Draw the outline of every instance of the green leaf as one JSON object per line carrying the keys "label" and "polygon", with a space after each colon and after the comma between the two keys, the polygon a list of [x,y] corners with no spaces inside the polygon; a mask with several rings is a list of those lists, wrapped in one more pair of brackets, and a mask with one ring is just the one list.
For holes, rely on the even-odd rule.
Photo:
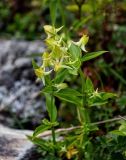
{"label": "green leaf", "polygon": [[[66,16],[64,11],[64,7],[62,1],[60,0],[58,0],[58,8],[61,15],[62,21],[62,25],[65,26],[66,26],[66,20],[65,16]],[[66,29],[67,29],[67,28],[66,27]],[[67,36],[67,35],[66,34],[66,36]]]}
{"label": "green leaf", "polygon": [[99,94],[102,100],[108,100],[108,99],[117,97],[117,94],[113,93],[101,92]]}
{"label": "green leaf", "polygon": [[57,73],[57,74],[54,80],[55,83],[62,83],[66,77],[67,73],[68,75],[68,70],[64,69],[58,72]]}
{"label": "green leaf", "polygon": [[86,17],[82,17],[81,21],[78,19],[74,20],[73,25],[72,23],[72,27],[74,28],[74,31],[76,31],[89,21],[92,17],[91,15],[90,15]]}
{"label": "green leaf", "polygon": [[121,124],[119,128],[119,131],[121,131],[126,134],[126,122],[125,122]]}
{"label": "green leaf", "polygon": [[55,127],[53,126],[58,126],[60,124],[57,122],[51,122],[47,119],[43,119],[42,122],[44,125],[52,127],[52,126]]}
{"label": "green leaf", "polygon": [[98,101],[100,100],[94,101],[96,100],[92,101],[89,100],[88,103],[89,107],[97,106],[101,106],[106,104],[107,103],[109,102],[107,101]]}
{"label": "green leaf", "polygon": [[126,104],[126,94],[125,92],[122,96],[121,95],[117,101],[118,105],[122,107],[123,105],[125,108]]}
{"label": "green leaf", "polygon": [[34,137],[42,133],[52,127],[50,126],[48,126],[43,124],[39,126],[35,129],[35,130],[33,134],[33,138]]}
{"label": "green leaf", "polygon": [[26,57],[31,58],[42,57],[43,53],[33,53],[29,55],[26,55]]}
{"label": "green leaf", "polygon": [[115,134],[121,136],[126,136],[126,133],[123,132],[118,130],[113,130],[115,131],[111,131],[110,133]]}
{"label": "green leaf", "polygon": [[32,61],[32,65],[34,69],[36,69],[40,68],[37,64],[33,58]]}
{"label": "green leaf", "polygon": [[85,87],[86,79],[84,72],[80,69],[79,68],[79,73],[81,78],[82,88],[82,93],[84,94]]}
{"label": "green leaf", "polygon": [[89,53],[84,55],[81,60],[83,61],[81,62],[84,62],[95,58],[107,52],[108,51],[97,51],[99,52],[95,52]]}
{"label": "green leaf", "polygon": [[45,75],[44,79],[45,77],[45,82],[46,86],[50,85],[51,83],[50,79],[50,75]]}
{"label": "green leaf", "polygon": [[46,151],[49,151],[50,147],[49,149],[49,145],[47,141],[37,137],[27,136],[28,139],[34,143],[34,144],[39,146]]}
{"label": "green leaf", "polygon": [[48,3],[51,3],[49,5],[51,18],[53,26],[54,25],[55,25],[56,18],[57,6],[57,0],[52,0]]}
{"label": "green leaf", "polygon": [[71,58],[75,60],[80,59],[81,55],[81,50],[78,46],[73,43],[71,43],[70,46],[69,50],[71,57]]}
{"label": "green leaf", "polygon": [[55,122],[57,117],[57,109],[55,105],[55,100],[53,96],[47,93],[45,93],[46,99],[46,103],[47,111],[48,111],[51,122]]}
{"label": "green leaf", "polygon": [[108,68],[112,74],[124,84],[126,85],[126,80],[122,77],[123,76],[118,73],[118,72],[111,68]]}
{"label": "green leaf", "polygon": [[113,93],[99,92],[101,93],[97,93],[93,95],[90,97],[89,96],[88,103],[90,107],[93,106],[100,106],[105,104],[109,101],[107,100],[110,99],[117,97],[117,95]]}
{"label": "green leaf", "polygon": [[115,134],[121,136],[126,136],[126,122],[124,121],[120,126],[118,130],[111,131],[110,133]]}
{"label": "green leaf", "polygon": [[55,96],[58,97],[58,98],[68,102],[71,103],[78,105],[81,105],[80,101],[81,101],[78,97],[70,96],[71,95],[68,96],[61,93],[56,93]]}
{"label": "green leaf", "polygon": [[94,92],[94,87],[92,82],[90,78],[88,77],[86,78],[85,87],[84,88],[85,92],[90,93]]}
{"label": "green leaf", "polygon": [[78,73],[78,71],[81,65],[81,63],[80,59],[76,59],[76,60],[72,62],[67,64],[67,65],[71,67],[72,68],[68,70],[70,74],[77,75]]}
{"label": "green leaf", "polygon": [[53,91],[53,87],[52,86],[48,86],[44,88],[41,92],[42,93],[52,93]]}
{"label": "green leaf", "polygon": [[69,88],[62,90],[58,92],[55,92],[54,95],[60,99],[61,99],[70,103],[72,103],[78,105],[82,105],[81,100],[78,96],[82,96],[82,94],[77,91],[73,89],[67,89]]}
{"label": "green leaf", "polygon": [[69,96],[69,95],[72,96],[82,96],[82,94],[78,91],[74,89],[70,88],[67,88],[63,89],[60,91],[56,93],[63,94]]}

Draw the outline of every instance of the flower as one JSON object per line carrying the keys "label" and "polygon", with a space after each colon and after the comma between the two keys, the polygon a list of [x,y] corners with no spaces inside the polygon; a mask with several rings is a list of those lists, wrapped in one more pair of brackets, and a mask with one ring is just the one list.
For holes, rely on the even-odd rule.
{"label": "flower", "polygon": [[67,158],[70,159],[75,155],[78,153],[77,149],[73,148],[75,147],[70,147],[67,152],[66,155]]}
{"label": "flower", "polygon": [[73,42],[80,47],[81,47],[81,49],[85,52],[87,52],[85,48],[85,46],[87,43],[89,39],[90,38],[86,35],[83,35],[79,41],[77,42]]}
{"label": "flower", "polygon": [[63,68],[72,69],[72,68],[64,64],[63,65],[61,61],[58,62],[55,62],[54,67],[54,71],[57,72],[61,69]]}
{"label": "flower", "polygon": [[44,75],[44,69],[40,67],[40,68],[35,69],[35,73],[38,78],[42,78]]}
{"label": "flower", "polygon": [[48,52],[44,52],[42,57],[43,63],[43,67],[45,67],[50,66],[51,62],[51,57],[49,53]]}
{"label": "flower", "polygon": [[49,75],[52,71],[53,70],[47,71],[45,71],[45,67],[44,69],[41,65],[41,67],[37,68],[34,70],[37,77],[42,80],[44,85],[45,85],[45,78],[43,78],[47,75]]}
{"label": "flower", "polygon": [[45,25],[44,28],[45,31],[48,36],[47,38],[50,38],[56,35],[56,33],[60,31],[63,27],[63,26],[59,28],[56,28],[50,25]]}
{"label": "flower", "polygon": [[67,84],[65,83],[61,83],[59,84],[55,84],[56,89],[57,87],[57,92],[58,92],[63,89],[67,88]]}
{"label": "flower", "polygon": [[96,97],[101,98],[100,94],[98,93],[98,89],[97,87],[96,91],[95,91],[91,94],[93,95],[89,97],[91,98]]}

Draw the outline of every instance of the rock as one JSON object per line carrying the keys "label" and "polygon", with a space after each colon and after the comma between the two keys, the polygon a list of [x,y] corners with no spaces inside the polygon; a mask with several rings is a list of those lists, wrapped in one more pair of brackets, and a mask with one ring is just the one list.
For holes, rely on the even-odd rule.
{"label": "rock", "polygon": [[27,67],[31,66],[31,59],[26,58],[22,57],[24,58],[20,58],[16,59],[14,64],[15,68],[20,68],[26,66],[24,67],[29,66]]}
{"label": "rock", "polygon": [[22,156],[23,157],[27,152],[27,151],[33,147],[33,144],[27,139],[26,135],[31,135],[32,133],[32,131],[28,131],[24,130],[20,131],[21,130],[10,129],[6,127],[5,127],[2,125],[0,125],[0,132],[1,130],[0,135],[0,160],[20,160]]}
{"label": "rock", "polygon": [[[32,58],[31,56],[34,54],[40,54],[45,50],[44,45],[41,41],[35,41],[31,42],[27,41],[5,40],[0,40],[0,109],[1,113],[7,111],[5,112],[9,112],[11,116],[16,118],[19,122],[19,123],[24,122],[31,121],[35,124],[40,122],[40,118],[41,120],[45,115],[45,104],[43,99],[38,93],[42,88],[43,87],[41,83],[36,82],[36,76],[35,76],[31,62]],[[21,126],[16,126],[19,127]]]}

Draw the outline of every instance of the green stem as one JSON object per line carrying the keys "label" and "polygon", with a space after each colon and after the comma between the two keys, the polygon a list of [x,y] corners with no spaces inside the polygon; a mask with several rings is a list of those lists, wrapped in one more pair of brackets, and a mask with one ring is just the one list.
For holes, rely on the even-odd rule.
{"label": "green stem", "polygon": [[82,96],[83,94],[82,102],[81,111],[80,111],[81,113],[83,109],[83,113],[82,124],[84,122],[85,123],[89,122],[88,110],[87,107],[88,107],[87,104],[87,94],[85,90],[86,90],[86,88],[85,84],[86,78],[84,74],[81,69],[79,69],[79,73],[81,78],[82,86]]}
{"label": "green stem", "polygon": [[[53,125],[51,129],[52,131],[52,133],[53,145],[57,144],[56,143],[56,142],[55,129]],[[51,114],[53,114],[53,92],[51,95],[51,107],[52,105],[51,110]],[[51,117],[51,122],[53,122],[52,119]],[[55,150],[54,148],[54,152],[55,154]],[[52,115],[51,116],[52,118]]]}
{"label": "green stem", "polygon": [[[87,152],[88,154],[88,149],[86,149],[87,148],[86,146],[86,142],[89,141],[89,136],[88,138],[89,132],[88,126],[90,125],[90,120],[88,108],[87,100],[86,85],[85,87],[86,83],[85,85],[86,81],[86,78],[84,74],[80,68],[79,73],[81,78],[82,86],[82,93],[83,97],[82,101],[82,105],[79,110],[80,114],[79,112],[80,117],[79,117],[81,120],[82,125],[84,130],[82,132],[82,138],[80,140],[80,144],[81,146],[85,145],[85,155],[84,153],[85,157],[86,160],[88,159],[86,155]],[[83,155],[79,155],[81,156],[79,157],[83,157]]]}
{"label": "green stem", "polygon": [[55,145],[56,144],[55,131],[54,127],[52,127],[52,132],[53,144]]}
{"label": "green stem", "polygon": [[81,21],[82,13],[82,5],[84,4],[85,0],[78,0],[80,1],[76,0],[75,1],[75,2],[78,7],[78,17]]}

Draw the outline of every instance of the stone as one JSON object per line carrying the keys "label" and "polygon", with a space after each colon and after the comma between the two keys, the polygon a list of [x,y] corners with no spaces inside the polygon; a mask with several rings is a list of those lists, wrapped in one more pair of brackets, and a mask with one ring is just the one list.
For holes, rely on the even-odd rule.
{"label": "stone", "polygon": [[31,59],[26,58],[22,57],[24,58],[19,58],[15,60],[14,66],[17,68],[20,68],[26,66],[24,67],[29,66],[31,66]]}
{"label": "stone", "polygon": [[31,135],[32,133],[32,131],[24,130],[20,130],[12,129],[5,127],[2,125],[0,125],[0,160],[20,160],[27,152],[29,150],[33,147],[33,144],[27,139],[26,135]]}
{"label": "stone", "polygon": [[[2,112],[8,112],[16,117],[21,120],[26,121],[29,119],[35,124],[40,122],[40,120],[44,117],[45,111],[45,104],[43,98],[38,94],[41,89],[42,89],[43,85],[40,83],[36,82],[36,76],[35,76],[31,61],[32,61],[32,56],[36,54],[42,54],[42,53],[45,49],[44,44],[40,41],[27,41],[23,40],[19,41],[15,40],[0,40],[0,110],[0,114],[2,114]],[[6,122],[6,117],[5,120]]]}

